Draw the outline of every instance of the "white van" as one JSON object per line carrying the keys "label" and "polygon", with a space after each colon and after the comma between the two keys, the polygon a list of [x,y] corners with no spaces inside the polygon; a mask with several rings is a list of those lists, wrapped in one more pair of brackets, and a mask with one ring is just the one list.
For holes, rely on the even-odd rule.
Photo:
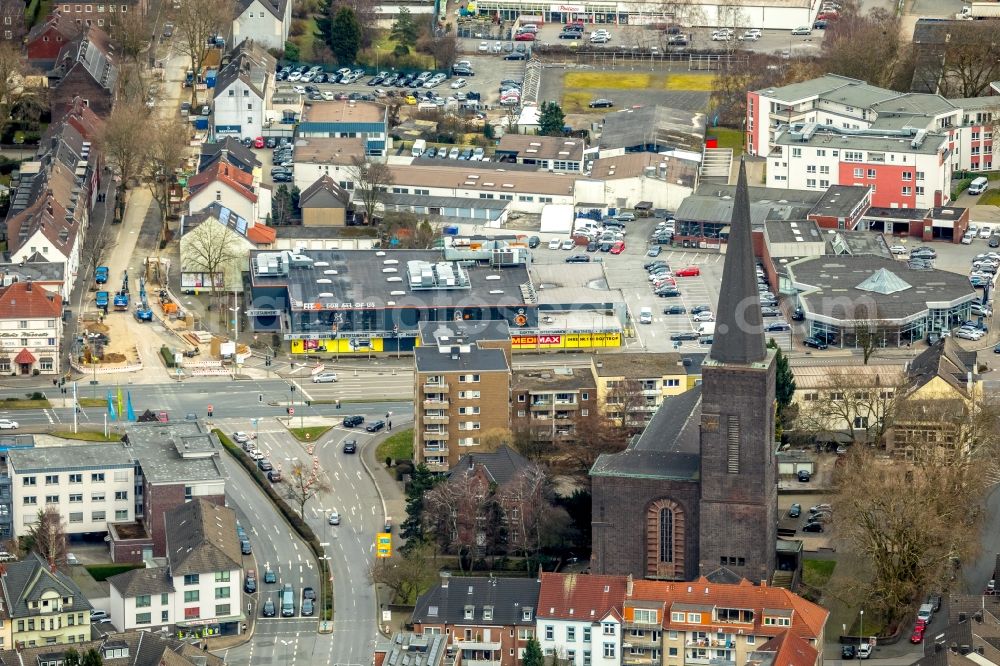
{"label": "white van", "polygon": [[987,189],[989,180],[985,177],[978,177],[973,180],[968,189],[968,193],[974,195],[982,194]]}
{"label": "white van", "polygon": [[653,320],[652,309],[649,307],[641,307],[639,315],[639,324],[651,324]]}
{"label": "white van", "polygon": [[426,149],[426,139],[417,139],[414,143],[411,149],[411,156],[418,157],[424,153]]}

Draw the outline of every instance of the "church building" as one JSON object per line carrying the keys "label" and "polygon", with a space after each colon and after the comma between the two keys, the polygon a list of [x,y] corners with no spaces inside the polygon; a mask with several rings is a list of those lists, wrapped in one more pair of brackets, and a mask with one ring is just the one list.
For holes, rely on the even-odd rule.
{"label": "church building", "polygon": [[775,430],[775,352],[766,348],[752,251],[750,211],[745,167],[741,164],[723,273],[713,345],[702,366],[702,385],[664,402],[642,434],[620,453],[601,455],[592,467],[592,571],[596,574],[628,574],[642,578],[689,581],[722,570],[755,583],[770,582],[776,563],[777,529],[777,474]]}

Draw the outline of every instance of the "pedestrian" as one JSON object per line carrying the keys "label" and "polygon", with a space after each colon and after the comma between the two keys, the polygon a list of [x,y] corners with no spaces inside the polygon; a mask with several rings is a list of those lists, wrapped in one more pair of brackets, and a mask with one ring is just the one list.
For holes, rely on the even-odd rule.
{"label": "pedestrian", "polygon": [[389,422],[388,420],[387,427],[388,431],[391,431],[392,429],[392,424],[391,419]]}

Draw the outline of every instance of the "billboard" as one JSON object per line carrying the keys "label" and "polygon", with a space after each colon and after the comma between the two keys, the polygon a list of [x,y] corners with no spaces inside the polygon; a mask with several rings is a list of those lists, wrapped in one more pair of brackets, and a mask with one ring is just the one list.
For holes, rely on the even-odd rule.
{"label": "billboard", "polygon": [[376,554],[378,558],[386,558],[391,557],[392,551],[392,541],[390,533],[383,532],[377,534],[376,545]]}
{"label": "billboard", "polygon": [[322,339],[301,339],[291,340],[290,348],[291,354],[339,353],[344,354],[378,352],[383,352],[383,338],[378,338],[360,337],[356,338]]}
{"label": "billboard", "polygon": [[584,333],[529,335],[512,335],[512,349],[565,349],[586,348],[617,347],[621,346],[621,333],[614,332],[612,333]]}

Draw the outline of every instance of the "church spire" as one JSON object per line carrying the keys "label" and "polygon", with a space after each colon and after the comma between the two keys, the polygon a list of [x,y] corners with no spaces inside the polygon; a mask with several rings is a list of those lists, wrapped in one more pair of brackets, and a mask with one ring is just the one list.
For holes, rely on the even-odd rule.
{"label": "church spire", "polygon": [[766,354],[759,294],[756,286],[748,191],[745,164],[741,159],[738,183],[736,188],[729,236],[721,285],[717,319],[710,358],[718,362],[730,364],[748,364],[764,360]]}

